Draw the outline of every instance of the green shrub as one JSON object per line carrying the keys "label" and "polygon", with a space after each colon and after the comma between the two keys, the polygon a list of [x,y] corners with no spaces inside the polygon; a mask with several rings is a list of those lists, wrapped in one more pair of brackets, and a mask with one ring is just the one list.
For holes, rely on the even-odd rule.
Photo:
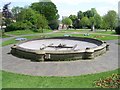
{"label": "green shrub", "polygon": [[7,32],[11,31],[20,30],[31,29],[32,25],[31,23],[27,21],[28,22],[16,22],[11,24],[6,27],[5,31]]}
{"label": "green shrub", "polygon": [[120,26],[119,26],[118,27],[117,26],[115,30],[117,34],[120,34]]}
{"label": "green shrub", "polygon": [[59,25],[59,21],[58,20],[54,20],[50,22],[49,25],[50,29],[54,30],[57,29],[58,31]]}

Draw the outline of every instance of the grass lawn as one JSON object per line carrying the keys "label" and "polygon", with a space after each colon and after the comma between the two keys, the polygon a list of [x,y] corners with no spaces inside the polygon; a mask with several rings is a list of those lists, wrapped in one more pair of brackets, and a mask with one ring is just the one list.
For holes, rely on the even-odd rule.
{"label": "grass lawn", "polygon": [[111,31],[112,30],[105,31],[107,30],[96,30],[96,32],[91,32],[90,29],[81,29],[75,30],[73,29],[69,30],[71,29],[67,30],[60,30],[60,32],[64,33],[68,32],[72,32],[85,33],[92,33],[105,34],[116,35],[115,30]]}
{"label": "grass lawn", "polygon": [[[30,36],[23,36],[23,38],[27,38],[28,40],[33,39],[41,38],[46,37],[51,37],[55,36],[53,37],[58,36],[63,36],[65,34],[52,34],[48,35],[42,34],[44,35],[40,35]],[[7,45],[19,43],[21,41],[16,41],[14,37],[13,39],[12,39],[2,42],[2,46],[6,46]]]}
{"label": "grass lawn", "polygon": [[82,34],[72,34],[72,36],[79,37],[83,37],[92,38],[100,40],[104,40],[102,41],[107,40],[114,40],[120,38],[117,36],[105,35],[92,34],[88,35],[90,36],[85,36]]}
{"label": "grass lawn", "polygon": [[0,36],[2,38],[6,38],[11,37],[5,34]]}
{"label": "grass lawn", "polygon": [[7,38],[11,36],[3,35],[2,34],[2,38]]}
{"label": "grass lawn", "polygon": [[12,39],[2,42],[2,46],[4,46],[17,43],[20,42],[15,40],[15,39]]}
{"label": "grass lawn", "polygon": [[[115,31],[113,30],[114,31],[107,30],[109,31],[101,30],[96,30],[96,32],[91,32],[90,29],[80,29],[78,30],[71,29],[67,30],[59,30],[59,33],[63,33],[70,32],[68,33],[72,32],[70,33],[74,32],[85,33],[93,33],[104,34],[102,33],[107,34],[115,35]],[[16,30],[18,31],[5,32],[5,34],[15,35],[19,35],[32,34],[37,34],[38,33],[39,34],[41,32],[35,32],[31,30]],[[44,33],[48,33],[53,31],[51,30],[46,29],[45,31],[44,29]],[[3,37],[4,39],[4,36]]]}
{"label": "grass lawn", "polygon": [[0,90],[2,87],[2,72],[0,70]]}
{"label": "grass lawn", "polygon": [[[18,31],[5,32],[6,34],[15,35],[21,35],[32,34],[36,34],[41,32],[35,32],[31,30],[16,30]],[[44,33],[52,32],[52,30],[50,30],[46,29],[45,31],[44,29]]]}
{"label": "grass lawn", "polygon": [[84,75],[79,76],[65,77],[47,77],[35,76],[31,76],[19,74],[16,74],[8,72],[3,71],[2,73],[3,79],[3,83],[2,81],[3,88],[95,88],[94,84],[92,83],[95,81],[100,79],[101,78],[105,78],[112,75],[113,73],[118,74],[118,70],[120,70],[120,69],[115,70],[101,73],[94,74]]}
{"label": "grass lawn", "polygon": [[0,29],[0,37],[2,38],[4,38],[11,37],[5,34],[2,34],[2,31]]}
{"label": "grass lawn", "polygon": [[116,34],[115,30],[111,31],[104,31],[100,30],[102,31],[98,30],[100,31],[96,31],[96,33],[99,33],[104,34],[102,33],[107,34],[116,35]]}
{"label": "grass lawn", "polygon": [[[95,34],[91,34],[88,36],[84,36],[84,34],[71,34],[69,35],[76,37],[82,37],[95,38],[101,40],[113,40],[118,39],[118,36],[102,35]],[[44,33],[40,35],[28,36],[24,36],[24,38],[31,39],[33,39],[45,37],[51,37],[64,36],[64,34],[69,34],[67,31],[67,33],[58,33],[50,34],[46,34]],[[14,39],[9,40],[2,43],[2,46],[6,46],[6,45],[18,43],[18,41],[15,41],[15,37]]]}

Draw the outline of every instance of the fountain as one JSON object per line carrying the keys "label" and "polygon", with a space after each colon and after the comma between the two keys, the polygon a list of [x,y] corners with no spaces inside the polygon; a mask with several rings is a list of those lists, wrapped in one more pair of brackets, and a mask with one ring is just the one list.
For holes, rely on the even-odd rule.
{"label": "fountain", "polygon": [[105,42],[100,40],[88,38],[76,37],[53,37],[51,38],[47,38],[37,39],[25,41],[21,43],[15,45],[11,47],[11,53],[16,56],[27,59],[31,59],[33,61],[63,61],[78,60],[82,59],[83,60],[92,59],[103,54],[109,49],[109,45]]}

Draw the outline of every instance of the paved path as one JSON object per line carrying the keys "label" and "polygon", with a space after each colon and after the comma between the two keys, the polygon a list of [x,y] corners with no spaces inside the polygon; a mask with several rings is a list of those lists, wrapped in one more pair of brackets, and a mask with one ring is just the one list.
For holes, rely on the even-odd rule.
{"label": "paved path", "polygon": [[95,58],[94,60],[90,61],[91,60],[85,61],[74,61],[66,62],[68,61],[58,62],[32,62],[29,60],[22,59],[15,57],[10,54],[9,55],[11,45],[9,46],[2,47],[2,70],[4,70],[10,72],[19,73],[28,75],[39,76],[76,76],[86,74],[97,73],[106,71],[113,70],[118,68],[118,45],[115,43],[118,43],[116,39],[115,41],[108,41],[110,44],[110,50],[105,54],[101,56]]}
{"label": "paved path", "polygon": [[[53,31],[55,32],[43,33],[32,34],[24,35],[17,35],[19,36],[10,35],[13,37],[5,38],[0,38],[1,39],[3,40],[1,41],[5,41],[15,38],[27,36],[36,36],[40,35],[53,34],[57,32],[58,33],[64,33],[60,31]],[[66,33],[64,32],[66,34],[85,34],[87,32],[67,32],[66,30]],[[101,35],[107,35],[110,36],[108,35],[115,36],[120,36],[120,35],[115,35],[107,34],[101,33],[103,34],[100,33],[88,32],[90,34],[94,34],[98,35],[96,34]]]}
{"label": "paved path", "polygon": [[2,42],[15,38],[27,36],[35,36],[47,34],[53,34],[55,32],[50,32],[50,33],[38,34],[40,33],[36,34],[32,34],[24,35],[13,36],[8,38],[0,38],[1,39],[2,39]]}

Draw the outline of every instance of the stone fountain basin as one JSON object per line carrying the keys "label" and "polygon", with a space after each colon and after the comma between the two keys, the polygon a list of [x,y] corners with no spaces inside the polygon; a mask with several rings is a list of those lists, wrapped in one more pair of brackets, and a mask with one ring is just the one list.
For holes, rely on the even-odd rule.
{"label": "stone fountain basin", "polygon": [[[11,47],[11,52],[12,54],[21,58],[29,59],[35,61],[63,61],[78,60],[83,59],[81,60],[92,59],[103,54],[108,50],[108,46],[110,46],[105,42],[100,40],[88,38],[76,37],[53,37],[51,38],[47,38],[37,39],[25,41]],[[65,47],[59,48],[60,47],[56,47],[60,45],[61,44],[65,45]]]}

